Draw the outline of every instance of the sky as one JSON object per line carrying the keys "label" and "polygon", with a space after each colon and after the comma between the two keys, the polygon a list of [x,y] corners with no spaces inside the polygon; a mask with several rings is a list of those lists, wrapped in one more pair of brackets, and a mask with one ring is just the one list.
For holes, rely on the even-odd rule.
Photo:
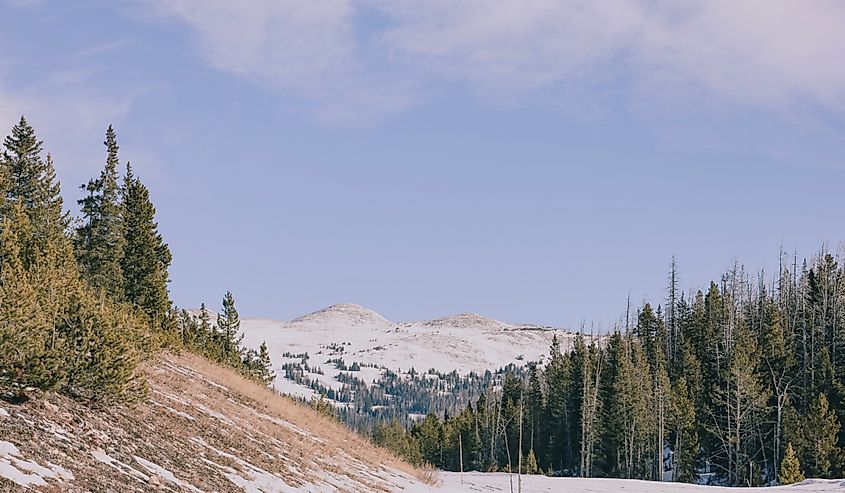
{"label": "sky", "polygon": [[752,272],[776,270],[780,249],[812,257],[824,243],[834,250],[845,240],[845,58],[845,1],[625,0],[598,2],[575,0],[321,0],[317,1],[135,0],[114,1],[0,0],[0,122],[4,135],[23,113],[53,154],[67,205],[74,209],[79,185],[100,172],[105,160],[104,131],[112,123],[117,131],[121,154],[151,190],[161,231],[173,252],[171,295],[179,307],[218,306],[226,289],[234,292],[242,316],[289,319],[337,302],[359,303],[394,321],[422,320],[473,310],[504,321],[608,328],[625,312],[626,300],[662,302],[671,258],[676,257],[683,290],[699,289],[738,261]]}

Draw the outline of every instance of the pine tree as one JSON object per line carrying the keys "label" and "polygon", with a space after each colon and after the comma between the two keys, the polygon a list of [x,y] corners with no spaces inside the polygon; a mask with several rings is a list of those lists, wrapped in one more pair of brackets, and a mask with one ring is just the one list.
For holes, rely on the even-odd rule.
{"label": "pine tree", "polygon": [[533,475],[536,474],[542,474],[542,472],[539,468],[535,454],[533,449],[534,448],[530,449],[527,457],[526,457],[524,469],[525,474]]}
{"label": "pine tree", "polygon": [[167,270],[172,260],[171,252],[158,231],[158,226],[155,220],[155,209],[149,198],[149,192],[140,180],[133,175],[131,168],[128,164],[121,191],[125,246],[121,267],[124,278],[124,289],[126,300],[143,311],[157,326],[161,327],[171,306],[167,286],[169,279]]}
{"label": "pine tree", "polygon": [[197,349],[203,354],[212,359],[220,359],[220,346],[218,333],[215,326],[212,326],[210,315],[204,303],[202,303],[200,309],[199,315],[197,319],[198,323],[198,331],[196,343]]}
{"label": "pine tree", "polygon": [[721,449],[714,461],[722,469],[730,484],[737,485],[743,484],[752,485],[753,479],[751,472],[755,469],[754,458],[757,454],[760,443],[756,434],[768,397],[759,379],[759,351],[748,327],[741,319],[733,331],[734,338],[727,367],[714,397],[714,407],[710,412],[715,414],[711,417],[715,426],[711,429],[714,441],[721,443]]}
{"label": "pine tree", "polygon": [[63,389],[71,396],[101,405],[123,401],[142,394],[134,391],[144,391],[135,372],[139,359],[139,345],[143,331],[133,315],[126,312],[108,301],[98,300],[89,289],[82,287],[72,298],[59,329],[67,336],[71,357],[68,362],[68,376]]}
{"label": "pine tree", "polygon": [[[545,406],[545,397],[543,393],[540,377],[541,371],[536,364],[530,363],[528,372],[529,376],[526,392],[525,413],[526,411],[525,421],[526,431],[528,435],[527,446],[529,450],[545,451],[547,447],[547,439],[546,424],[543,418],[543,410]],[[545,453],[542,458],[537,460],[544,459]]]}
{"label": "pine tree", "polygon": [[200,332],[198,318],[186,310],[182,309],[179,313],[179,329],[182,342],[189,349],[196,351],[200,349],[201,334]]}
{"label": "pine tree", "polygon": [[608,415],[610,435],[617,444],[616,470],[618,475],[624,478],[653,478],[652,468],[653,460],[648,460],[653,456],[652,451],[654,415],[650,402],[651,388],[647,385],[643,385],[643,379],[652,374],[646,355],[638,338],[627,336],[618,338],[615,344],[620,344],[618,351],[619,368],[612,386],[613,399],[609,403]]}
{"label": "pine tree", "polygon": [[429,413],[426,417],[415,426],[412,430],[414,437],[420,445],[421,458],[423,462],[434,465],[439,468],[443,467],[441,452],[441,447],[443,440],[443,430],[441,422],[436,415]]}
{"label": "pine tree", "polygon": [[105,167],[98,178],[91,180],[81,188],[89,194],[78,201],[82,215],[83,222],[76,230],[74,239],[76,254],[82,276],[94,287],[102,290],[114,300],[122,300],[125,294],[122,264],[125,244],[122,220],[122,210],[119,200],[120,192],[117,173],[118,159],[118,147],[113,127],[109,125],[104,144],[107,148],[107,157]]}
{"label": "pine tree", "polygon": [[571,392],[570,366],[569,359],[562,355],[557,337],[554,335],[550,351],[550,359],[546,368],[547,396],[545,417],[548,433],[547,471],[552,474],[558,471],[562,472],[571,465],[571,454],[572,438],[571,427],[573,411],[569,404],[569,396]]}
{"label": "pine tree", "polygon": [[792,443],[788,443],[785,455],[780,467],[779,480],[779,484],[786,485],[797,483],[803,481],[805,478],[800,469],[800,464],[793,448]]}
{"label": "pine tree", "polygon": [[276,376],[273,370],[272,362],[267,347],[265,340],[260,346],[259,350],[257,363],[258,367],[258,379],[265,384],[269,385],[275,380]]}
{"label": "pine tree", "polygon": [[811,477],[829,477],[834,467],[838,467],[841,462],[842,453],[837,444],[838,436],[840,429],[840,424],[834,410],[830,408],[827,397],[823,394],[819,394],[812,404],[803,421],[803,432],[800,438],[800,455],[803,459],[805,470]]}
{"label": "pine tree", "polygon": [[240,359],[240,347],[243,337],[240,333],[240,322],[233,295],[229,290],[223,298],[221,314],[217,317],[217,325],[221,335],[221,357],[223,362],[230,364]]}
{"label": "pine tree", "polygon": [[[49,241],[63,234],[68,225],[69,216],[62,211],[63,203],[58,182],[55,177],[55,170],[50,156],[45,160],[41,157],[42,143],[36,136],[34,129],[29,125],[25,118],[21,117],[20,121],[13,127],[10,135],[5,138],[4,143],[3,163],[7,182],[5,213],[12,204],[19,203],[28,216],[32,229],[32,244],[22,251],[25,269],[29,266],[28,250],[35,251],[41,248]],[[20,237],[21,242],[28,239]]]}
{"label": "pine tree", "polygon": [[673,458],[674,481],[694,483],[698,478],[699,463],[698,458],[701,446],[699,428],[700,412],[700,396],[696,395],[696,390],[702,387],[700,365],[689,341],[682,341],[679,346],[677,358],[679,363],[678,376],[672,384],[671,413],[671,418],[674,437]]}
{"label": "pine tree", "polygon": [[697,468],[698,464],[697,457],[700,445],[696,428],[696,413],[695,404],[688,387],[686,378],[682,375],[672,387],[671,406],[671,419],[676,439],[675,441],[673,465],[674,479],[681,482],[694,483],[698,478]]}
{"label": "pine tree", "polygon": [[20,256],[18,231],[28,232],[28,218],[20,203],[15,203],[3,221],[0,237],[0,331],[0,387],[5,387],[17,394],[30,387],[46,390],[54,389],[63,380],[61,344],[39,305],[36,292],[29,281],[29,276],[23,266]]}
{"label": "pine tree", "polygon": [[[4,217],[2,265],[0,269],[0,333],[0,380],[8,380],[5,384],[22,385],[45,389],[60,387],[63,392],[97,402],[124,399],[135,381],[136,356],[143,343],[142,331],[134,317],[112,303],[108,297],[96,297],[81,279],[71,243],[66,235],[67,215],[62,210],[62,200],[51,157],[41,158],[41,143],[23,117],[5,142],[0,178],[6,189],[2,211]],[[20,364],[19,358],[25,358],[26,364]]]}

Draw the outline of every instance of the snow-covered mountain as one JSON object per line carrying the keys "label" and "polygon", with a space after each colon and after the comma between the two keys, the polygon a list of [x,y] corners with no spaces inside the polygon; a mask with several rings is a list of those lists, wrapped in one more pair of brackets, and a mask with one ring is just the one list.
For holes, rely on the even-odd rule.
{"label": "snow-covered mountain", "polygon": [[[282,356],[308,353],[311,365],[324,365],[330,359],[342,358],[347,364],[358,363],[362,366],[360,378],[370,381],[385,369],[406,371],[411,368],[423,372],[433,368],[445,374],[454,370],[462,374],[498,369],[511,363],[521,364],[542,359],[547,355],[553,336],[557,335],[563,351],[572,346],[575,335],[565,330],[535,325],[506,323],[473,313],[465,313],[429,321],[394,323],[371,310],[356,304],[337,304],[287,322],[253,318],[241,320],[245,346],[256,348],[265,340],[277,371],[276,386],[280,391],[310,398],[314,391],[285,380],[281,365],[299,358]],[[309,375],[327,387],[339,388],[340,384],[334,377],[334,372],[327,370],[325,375]]]}

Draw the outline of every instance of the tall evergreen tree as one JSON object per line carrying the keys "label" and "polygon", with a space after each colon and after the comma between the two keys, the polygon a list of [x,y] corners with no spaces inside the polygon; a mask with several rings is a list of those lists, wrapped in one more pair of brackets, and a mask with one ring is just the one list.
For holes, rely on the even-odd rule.
{"label": "tall evergreen tree", "polygon": [[158,231],[158,226],[155,220],[155,209],[149,197],[149,191],[141,181],[133,175],[131,168],[128,164],[121,191],[123,210],[123,220],[125,244],[121,267],[124,279],[124,289],[126,300],[143,311],[155,324],[162,325],[171,306],[167,285],[169,281],[168,269],[172,260],[169,248]]}
{"label": "tall evergreen tree", "polygon": [[99,177],[91,180],[81,187],[88,194],[78,201],[82,215],[82,223],[76,230],[74,238],[76,254],[82,276],[94,287],[102,290],[114,300],[124,299],[125,293],[122,265],[125,244],[117,169],[119,163],[116,137],[113,127],[109,125],[104,144],[107,149],[106,164]]}
{"label": "tall evergreen tree", "polygon": [[223,299],[222,307],[222,311],[217,318],[217,326],[220,332],[221,338],[221,356],[224,362],[231,363],[240,359],[240,346],[243,336],[240,332],[240,322],[239,315],[235,306],[235,301],[231,292],[228,290]]}
{"label": "tall evergreen tree", "polygon": [[[6,213],[12,204],[19,203],[27,214],[32,228],[32,250],[42,248],[47,242],[63,234],[68,225],[69,216],[61,210],[63,203],[59,184],[56,180],[52,158],[48,155],[47,159],[42,158],[42,143],[37,137],[34,130],[22,116],[20,121],[13,127],[10,135],[5,138],[4,143],[3,163],[7,180],[6,195]],[[26,252],[24,252],[24,267],[28,267]]]}
{"label": "tall evergreen tree", "polygon": [[805,417],[801,420],[801,424],[791,438],[792,443],[796,445],[798,456],[800,457],[806,473],[811,477],[829,477],[833,470],[840,468],[842,461],[842,451],[837,445],[840,424],[834,410],[830,408],[828,398],[823,394],[819,394],[812,404]]}
{"label": "tall evergreen tree", "polygon": [[572,434],[571,426],[573,412],[569,403],[569,398],[571,386],[569,360],[562,355],[557,337],[553,336],[549,362],[546,368],[547,395],[545,412],[548,432],[547,468],[552,472],[562,473],[572,465],[571,460]]}
{"label": "tall evergreen tree", "polygon": [[[543,412],[545,405],[545,399],[540,378],[541,372],[535,363],[529,364],[529,371],[528,384],[526,392],[525,412],[526,410],[525,422],[527,434],[527,440],[526,447],[531,451],[545,451],[547,447],[547,441],[546,424],[543,419]],[[545,453],[542,453],[541,461],[545,459]]]}
{"label": "tall evergreen tree", "polygon": [[263,341],[259,348],[257,365],[258,375],[258,379],[262,382],[268,385],[274,381],[276,377],[274,372],[272,363],[266,343],[266,341]]}
{"label": "tall evergreen tree", "polygon": [[674,435],[673,448],[673,466],[674,480],[691,483],[697,481],[700,447],[700,440],[698,399],[694,390],[701,387],[701,380],[699,363],[693,352],[689,343],[685,340],[679,347],[680,374],[672,385],[671,412],[672,430]]}

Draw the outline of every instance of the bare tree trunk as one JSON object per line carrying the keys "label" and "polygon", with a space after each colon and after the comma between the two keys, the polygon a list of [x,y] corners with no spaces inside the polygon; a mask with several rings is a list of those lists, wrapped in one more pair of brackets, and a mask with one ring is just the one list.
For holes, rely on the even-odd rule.
{"label": "bare tree trunk", "polygon": [[460,474],[461,484],[463,484],[463,460],[462,441],[462,437],[460,433],[459,434],[459,456],[460,470]]}
{"label": "bare tree trunk", "polygon": [[522,456],[523,452],[522,450],[523,430],[523,421],[524,401],[523,396],[521,396],[520,407],[519,430],[519,439],[518,462],[518,492],[521,493]]}

